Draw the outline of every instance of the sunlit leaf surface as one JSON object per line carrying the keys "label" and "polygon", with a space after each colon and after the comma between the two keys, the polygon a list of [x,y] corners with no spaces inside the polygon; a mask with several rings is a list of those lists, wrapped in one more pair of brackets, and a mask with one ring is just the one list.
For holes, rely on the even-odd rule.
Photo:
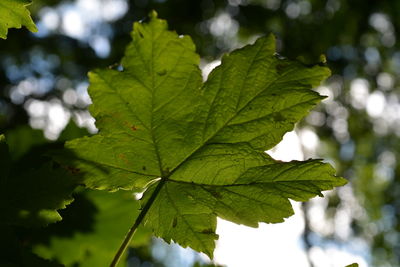
{"label": "sunlit leaf surface", "polygon": [[66,147],[79,159],[69,162],[85,174],[84,182],[89,188],[110,190],[125,189],[145,190],[143,203],[154,200],[145,218],[145,224],[153,229],[154,233],[169,242],[173,240],[184,246],[189,246],[212,257],[215,241],[218,237],[215,233],[217,216],[241,224],[257,227],[259,222],[277,223],[294,214],[289,199],[304,201],[336,186],[344,185],[345,179],[335,177],[333,167],[318,160],[296,161],[286,163],[274,160],[264,152],[277,144],[285,133],[293,129],[295,123],[323,98],[311,89],[331,74],[328,69],[319,65],[311,67],[276,56],[274,36],[260,38],[255,43],[223,56],[221,65],[212,71],[207,81],[203,84],[199,67],[199,57],[190,38],[167,30],[167,24],[153,13],[149,23],[135,23],[131,41],[122,60],[122,71],[108,69],[92,71],[89,75],[91,84],[89,90],[93,103],[90,110],[100,131],[97,135],[68,142]]}

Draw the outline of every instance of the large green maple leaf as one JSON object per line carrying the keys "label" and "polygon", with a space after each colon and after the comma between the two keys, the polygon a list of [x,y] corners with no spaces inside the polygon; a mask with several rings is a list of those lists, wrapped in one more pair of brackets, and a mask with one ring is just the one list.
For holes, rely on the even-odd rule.
{"label": "large green maple leaf", "polygon": [[304,201],[336,186],[344,185],[345,180],[334,175],[334,168],[318,160],[283,162],[274,160],[264,152],[278,143],[286,132],[292,130],[296,122],[306,115],[308,111],[323,98],[311,88],[317,85],[330,74],[328,68],[320,66],[307,67],[300,63],[282,58],[275,53],[275,41],[273,36],[260,38],[253,44],[223,56],[221,65],[215,69],[203,84],[199,66],[199,57],[190,38],[167,30],[167,24],[153,13],[149,23],[135,23],[132,35],[133,41],[128,47],[121,63],[123,70],[97,70],[89,73],[90,83],[89,92],[93,101],[90,110],[96,121],[100,134],[68,142],[66,146],[79,160],[70,161],[85,174],[84,183],[90,188],[111,190],[124,189],[144,190],[142,219],[146,225],[152,228],[154,233],[169,242],[173,240],[184,246],[189,246],[212,257],[214,245],[217,216],[241,224],[257,227],[259,222],[276,223],[293,214],[289,199]]}
{"label": "large green maple leaf", "polygon": [[30,15],[30,11],[25,7],[32,2],[28,0],[0,0],[0,38],[6,39],[9,28],[20,28],[24,26],[32,32],[37,32],[37,29]]}

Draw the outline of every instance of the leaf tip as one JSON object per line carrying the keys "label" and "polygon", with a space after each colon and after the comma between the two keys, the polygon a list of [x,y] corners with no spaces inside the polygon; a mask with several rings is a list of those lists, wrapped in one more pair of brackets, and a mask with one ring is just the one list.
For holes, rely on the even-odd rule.
{"label": "leaf tip", "polygon": [[347,184],[348,182],[348,180],[342,177],[337,176],[336,185],[334,186],[343,186]]}
{"label": "leaf tip", "polygon": [[327,63],[327,59],[325,55],[323,53],[321,56],[320,54],[319,61],[320,59],[320,64],[326,64]]}
{"label": "leaf tip", "polygon": [[211,250],[209,251],[202,252],[204,253],[204,254],[208,256],[212,261],[214,256],[213,252],[215,251]]}
{"label": "leaf tip", "polygon": [[29,31],[31,31],[33,33],[37,33],[38,31],[38,29],[35,24],[30,25],[29,27],[27,27]]}
{"label": "leaf tip", "polygon": [[276,37],[274,33],[271,33],[267,35],[266,38],[268,41],[274,44],[276,44]]}
{"label": "leaf tip", "polygon": [[149,12],[149,15],[148,15],[151,20],[159,18],[158,17],[158,13],[154,10],[153,10]]}
{"label": "leaf tip", "polygon": [[256,43],[258,42],[262,42],[263,44],[262,46],[269,51],[273,52],[271,53],[276,53],[276,36],[272,33],[271,33],[267,35],[258,39],[257,39]]}

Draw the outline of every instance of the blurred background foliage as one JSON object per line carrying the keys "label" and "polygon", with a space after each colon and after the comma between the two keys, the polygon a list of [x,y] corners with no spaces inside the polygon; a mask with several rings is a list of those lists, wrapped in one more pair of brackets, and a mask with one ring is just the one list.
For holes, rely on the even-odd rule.
{"label": "blurred background foliage", "polygon": [[[192,37],[202,58],[201,65],[206,72],[216,65],[221,54],[254,41],[257,36],[273,33],[277,36],[278,52],[290,58],[297,57],[305,63],[318,63],[324,53],[333,75],[316,90],[329,97],[301,123],[297,127],[296,132],[303,146],[305,157],[320,157],[326,159],[336,167],[339,174],[350,180],[349,185],[327,194],[327,198],[303,205],[305,220],[304,242],[308,252],[311,266],[317,266],[313,255],[331,243],[340,244],[352,242],[366,248],[365,257],[371,266],[400,266],[400,165],[397,160],[400,156],[400,90],[399,83],[400,61],[400,44],[397,40],[400,29],[400,1],[344,0],[190,0],[34,0],[30,9],[40,32],[32,34],[25,30],[11,29],[7,40],[0,42],[0,132],[6,134],[14,162],[31,153],[41,153],[41,148],[48,146],[58,147],[66,140],[96,132],[93,120],[87,110],[90,100],[87,91],[87,72],[92,69],[112,66],[118,63],[130,38],[132,22],[146,18],[149,11],[154,9],[169,22],[170,28]],[[76,202],[62,212],[66,220],[43,230],[32,230],[15,227],[1,237],[13,240],[17,244],[13,253],[26,256],[32,264],[34,258],[39,261],[39,266],[45,266],[37,255],[55,259],[54,264],[61,263],[71,266],[98,266],[92,257],[95,249],[107,253],[109,246],[118,241],[113,239],[122,229],[108,230],[112,214],[106,213],[102,201],[115,213],[136,209],[131,202],[124,204],[129,196],[122,194],[109,202],[105,193],[79,191],[75,193]],[[168,255],[163,258],[154,257],[154,249],[172,249],[155,240],[148,246],[149,235],[144,231],[140,245],[130,250],[128,260],[129,266],[187,266],[177,262],[179,252],[166,252],[156,255]],[[107,235],[108,231],[115,234],[104,238],[108,242],[95,248],[90,245],[102,234]],[[191,263],[201,267],[202,258],[193,252]],[[72,246],[73,239],[80,239],[83,249]],[[75,257],[63,258],[67,252]]]}

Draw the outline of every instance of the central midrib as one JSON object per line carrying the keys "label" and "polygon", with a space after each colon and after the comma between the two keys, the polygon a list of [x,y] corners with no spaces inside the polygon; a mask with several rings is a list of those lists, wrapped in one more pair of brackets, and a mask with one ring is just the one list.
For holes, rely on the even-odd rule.
{"label": "central midrib", "polygon": [[153,127],[154,113],[154,97],[156,89],[155,84],[155,79],[154,74],[155,76],[154,69],[154,31],[152,27],[151,28],[151,35],[152,39],[151,46],[151,69],[150,69],[152,80],[152,84],[151,99],[152,97],[151,104],[151,113],[150,130],[151,138],[154,145],[155,152],[157,159],[159,167],[161,178],[162,179],[163,179],[164,171],[162,168],[162,164],[160,155],[158,147],[155,136],[154,135]]}

